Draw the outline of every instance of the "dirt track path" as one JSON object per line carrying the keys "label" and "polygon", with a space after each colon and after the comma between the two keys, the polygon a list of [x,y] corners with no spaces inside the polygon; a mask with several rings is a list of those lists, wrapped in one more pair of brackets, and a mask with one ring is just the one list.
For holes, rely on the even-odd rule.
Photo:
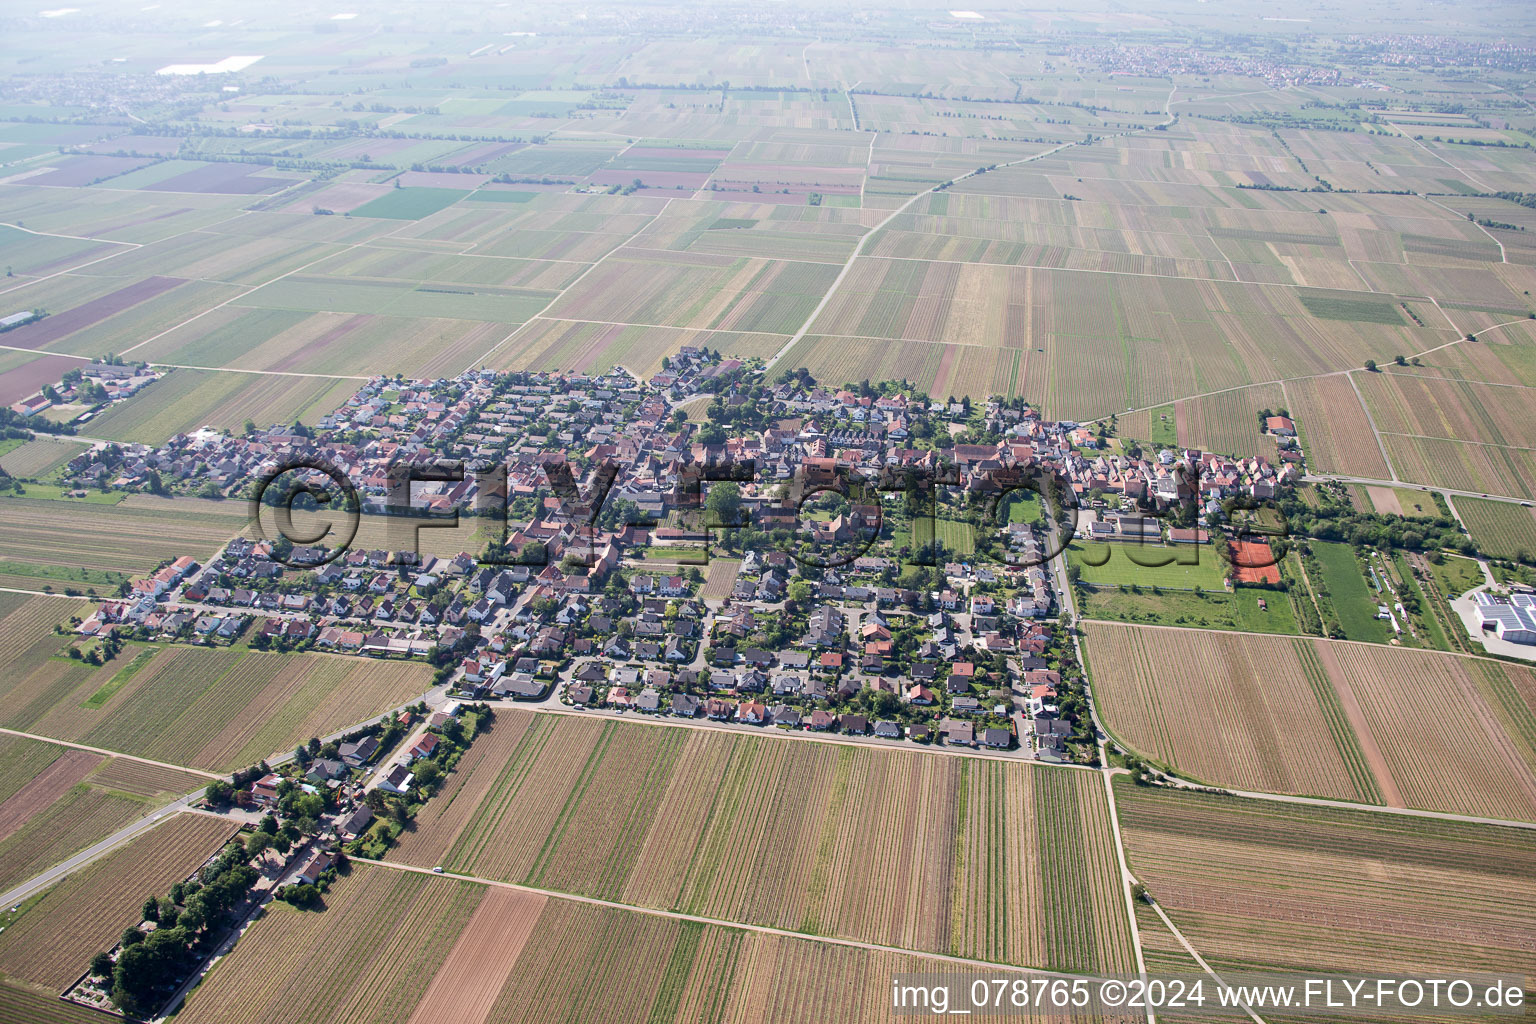
{"label": "dirt track path", "polygon": [[1313,645],[1338,695],[1347,720],[1358,738],[1364,757],[1379,785],[1385,802],[1389,807],[1402,808],[1406,805],[1389,770],[1384,757],[1369,727],[1357,698],[1353,692],[1329,642],[1325,640],[1315,640]]}

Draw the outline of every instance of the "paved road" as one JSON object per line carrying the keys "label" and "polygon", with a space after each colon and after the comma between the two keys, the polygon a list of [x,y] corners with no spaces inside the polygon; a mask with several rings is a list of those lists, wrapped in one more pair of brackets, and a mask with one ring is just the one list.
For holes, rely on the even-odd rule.
{"label": "paved road", "polygon": [[[170,815],[187,810],[203,797],[204,790],[199,790],[167,804],[17,886],[0,896],[0,906],[12,906],[49,887],[153,827]],[[16,735],[203,776],[211,780],[227,776],[146,759],[113,751],[0,728],[0,733]],[[446,689],[436,686],[421,697],[369,719],[322,738],[323,742],[335,741],[348,732],[385,720],[423,699],[432,707],[443,702]],[[274,767],[291,761],[294,753],[290,752],[268,758],[268,764]]]}
{"label": "paved road", "polygon": [[118,846],[142,834],[177,812],[186,810],[195,801],[201,799],[203,791],[199,790],[175,801],[130,824],[0,896],[0,907],[8,908],[17,904],[56,883],[75,871],[91,863],[110,852]]}
{"label": "paved road", "polygon": [[[881,748],[1035,763],[1032,751],[1022,748],[1007,750],[956,747],[938,744],[923,744],[900,740],[887,740],[871,735],[857,736],[838,733],[782,729],[700,718],[689,719],[630,711],[622,713],[612,709],[574,708],[561,703],[558,697],[560,688],[558,684],[543,701],[488,700],[484,702],[495,708],[525,710],[588,717],[604,717],[654,726],[732,731],[745,734],[811,742],[867,745]],[[1093,770],[1083,765],[1049,765],[1082,770]]]}
{"label": "paved road", "polygon": [[1510,503],[1530,504],[1529,499],[1481,492],[1475,492],[1394,480],[1341,475],[1329,475],[1307,474],[1301,478],[1307,482],[1334,481],[1409,490],[1417,490],[1425,492],[1436,492],[1455,497],[1479,498]]}

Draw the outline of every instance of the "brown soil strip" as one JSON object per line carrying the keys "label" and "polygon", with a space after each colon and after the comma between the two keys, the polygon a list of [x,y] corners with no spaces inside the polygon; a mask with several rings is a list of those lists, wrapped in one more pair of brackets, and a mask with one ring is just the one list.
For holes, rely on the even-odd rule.
{"label": "brown soil strip", "polygon": [[0,805],[0,842],[11,836],[30,819],[50,806],[81,781],[104,760],[102,756],[78,750],[67,750],[37,776]]}
{"label": "brown soil strip", "polygon": [[1404,515],[1399,498],[1395,491],[1388,487],[1372,486],[1366,486],[1366,491],[1377,512],[1385,514],[1389,513],[1400,516]]}
{"label": "brown soil strip", "polygon": [[484,1024],[524,946],[538,922],[548,898],[543,895],[507,889],[490,888],[412,1014],[408,1024]]}
{"label": "brown soil strip", "polygon": [[326,349],[335,342],[346,337],[376,319],[375,314],[355,314],[307,343],[301,348],[269,368],[278,371],[289,371],[313,358],[316,354]]}
{"label": "brown soil strip", "polygon": [[1384,757],[1369,727],[1357,698],[1341,668],[1329,641],[1320,639],[1314,641],[1314,646],[1329,678],[1333,684],[1348,722],[1358,738],[1363,755],[1376,779],[1386,806],[1405,809],[1406,804],[1391,775]]}
{"label": "brown soil strip", "polygon": [[6,340],[7,345],[26,348],[42,349],[51,343],[149,300],[184,283],[186,279],[171,277],[153,276],[72,308],[22,326],[7,333]]}
{"label": "brown soil strip", "polygon": [[[1513,783],[1512,792],[1522,792],[1528,804],[1524,813],[1530,814],[1536,806],[1536,778],[1532,774],[1528,764],[1480,691],[1465,671],[1457,671],[1454,675],[1464,695],[1465,703],[1487,737],[1489,752],[1497,752],[1507,766],[1507,773]],[[1512,818],[1519,816],[1511,807],[1505,813]]]}

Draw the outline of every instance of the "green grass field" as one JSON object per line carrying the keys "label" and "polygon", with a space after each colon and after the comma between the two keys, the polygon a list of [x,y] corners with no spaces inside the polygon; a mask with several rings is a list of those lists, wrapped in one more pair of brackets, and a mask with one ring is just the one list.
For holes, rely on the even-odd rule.
{"label": "green grass field", "polygon": [[421,219],[448,207],[467,196],[469,192],[455,189],[413,187],[394,189],[388,194],[365,204],[352,212],[354,216],[407,220]]}
{"label": "green grass field", "polygon": [[1376,299],[1359,293],[1335,292],[1302,289],[1298,291],[1298,298],[1302,304],[1313,316],[1323,319],[1365,322],[1397,326],[1402,325],[1406,322],[1394,302],[1386,298]]}
{"label": "green grass field", "polygon": [[126,492],[116,491],[105,492],[88,489],[85,497],[71,497],[61,485],[42,483],[27,483],[21,485],[25,497],[40,500],[54,500],[77,504],[114,505],[122,501],[126,496]]}
{"label": "green grass field", "polygon": [[1008,523],[1034,523],[1042,521],[1044,517],[1044,507],[1042,499],[1035,491],[1021,490],[1009,493],[1005,499],[1006,506],[998,518]]}
{"label": "green grass field", "polygon": [[[1196,586],[1206,591],[1223,590],[1226,566],[1209,545],[1171,546],[1098,541],[1094,542],[1074,542],[1068,546],[1068,564],[1080,567],[1082,582],[1091,586],[1108,587],[1129,586],[1156,587],[1192,591]],[[1132,560],[1132,556],[1148,562],[1155,562],[1172,555],[1173,563],[1160,566],[1143,566]]]}
{"label": "green grass field", "polygon": [[1477,562],[1469,558],[1446,556],[1440,564],[1430,563],[1430,568],[1436,582],[1447,598],[1454,598],[1486,582]]}
{"label": "green grass field", "polygon": [[[1117,589],[1088,589],[1081,610],[1083,617],[1138,623],[1278,634],[1297,634],[1301,633],[1287,593],[1240,588],[1233,593],[1213,592],[1197,595],[1188,591],[1164,590],[1155,594],[1145,589],[1140,593],[1121,592]],[[1260,609],[1259,600],[1264,601],[1266,608]]]}
{"label": "green grass field", "polygon": [[914,521],[912,529],[912,542],[915,547],[921,547],[935,540],[942,544],[947,552],[956,555],[971,555],[974,551],[974,528],[968,523],[950,520],[922,518]]}
{"label": "green grass field", "polygon": [[1169,448],[1178,446],[1177,433],[1176,407],[1170,404],[1151,410],[1149,414],[1150,429],[1148,443],[1158,448]]}
{"label": "green grass field", "polygon": [[1378,604],[1382,602],[1371,587],[1351,547],[1340,543],[1313,542],[1312,551],[1323,572],[1322,587],[1326,590],[1347,639],[1383,643],[1391,637],[1392,631],[1388,623],[1375,617]]}

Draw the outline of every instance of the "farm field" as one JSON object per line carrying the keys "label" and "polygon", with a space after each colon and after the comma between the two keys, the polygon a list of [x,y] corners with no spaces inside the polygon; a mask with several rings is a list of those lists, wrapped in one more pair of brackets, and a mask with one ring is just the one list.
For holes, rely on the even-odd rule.
{"label": "farm field", "polygon": [[[1338,641],[1278,638],[1090,622],[1089,657],[1101,710],[1113,734],[1132,748],[1199,780],[1235,789],[1320,796],[1503,819],[1536,820],[1536,676],[1526,667],[1429,651]],[[1158,671],[1158,665],[1198,665],[1192,672]],[[1219,749],[1206,742],[1212,728],[1219,729],[1224,742]],[[1434,700],[1437,716],[1423,715],[1424,701]]]}
{"label": "farm field", "polygon": [[0,499],[0,559],[52,566],[142,575],[163,562],[187,553],[204,561],[246,526],[246,506],[237,502],[170,501],[136,494],[114,505],[98,505],[8,495]]}
{"label": "farm field", "polygon": [[[1536,3],[1135,5],[653,5],[406,4],[202,11],[144,0],[111,11],[47,5],[5,18],[10,59],[0,137],[0,543],[0,892],[133,824],[152,827],[0,915],[0,1024],[83,1024],[56,996],[153,896],[258,816],[159,809],[236,770],[423,699],[468,700],[459,675],[496,669],[611,687],[712,694],[726,667],[796,650],[829,693],[772,679],[799,666],[782,656],[759,700],[913,723],[969,714],[949,697],[925,710],[904,699],[929,665],[967,661],[1014,698],[1009,751],[584,711],[561,703],[499,701],[488,732],[415,773],[422,787],[365,792],[378,821],[309,910],[269,903],[179,1011],[192,1024],[890,1024],[894,973],[1199,971],[1179,928],[1221,969],[1536,972],[1536,832],[1536,761],[1536,663],[1487,654],[1445,600],[1483,584],[1536,585],[1536,192]],[[1212,545],[1104,541],[1087,525],[1064,559],[1071,590],[1039,624],[843,597],[842,666],[822,662],[803,587],[864,582],[927,594],[951,578],[907,562],[928,541],[962,563],[998,546],[977,524],[997,481],[966,475],[923,520],[889,494],[889,566],[835,575],[765,557],[751,573],[661,529],[698,525],[672,478],[696,463],[755,466],[741,499],[774,534],[772,508],[826,461],[868,469],[1060,467],[1085,509],[1116,493],[1160,509],[1193,497]],[[270,566],[287,546],[210,566],[231,537],[276,540],[276,521],[203,485],[313,454],[378,498],[394,465],[434,460],[507,466],[508,543],[544,545],[561,571],[503,577],[490,565],[503,531],[491,515],[361,516],[350,548],[439,555],[427,581],[357,557],[332,572]],[[443,642],[424,659],[256,639],[166,640],[132,582],[185,554],[247,614]],[[1052,683],[1062,717],[1086,726],[1077,661],[1118,763],[1191,782],[1176,792],[1037,754],[1030,704]],[[579,576],[581,501],[549,500],[537,481],[551,455],[601,492],[610,455],[629,468],[599,526],[603,567]],[[1270,462],[1188,493],[1163,472],[1183,448]],[[1238,522],[1286,533],[1277,509],[1295,510],[1274,566],[1231,564]],[[723,620],[629,593],[636,574],[676,574]],[[884,678],[857,657],[874,603],[894,636]],[[115,597],[132,603],[115,641],[75,629]],[[1011,601],[1031,580],[978,573],[955,590]],[[434,510],[501,494],[481,485],[415,490]],[[798,600],[737,601],[735,585],[772,577]],[[1058,538],[1037,495],[999,511]],[[118,364],[165,375],[119,402],[119,379]],[[89,446],[116,486],[63,468]],[[1294,418],[1295,441],[1262,434],[1262,410]],[[1227,503],[1257,492],[1275,500],[1255,515]],[[1125,858],[1158,904],[1126,891]],[[634,507],[653,529],[609,530]],[[297,533],[337,517],[300,509]],[[997,689],[974,720],[997,725]]]}
{"label": "farm field", "polygon": [[0,937],[0,972],[20,980],[61,991],[85,970],[92,954],[111,946],[123,929],[136,922],[146,893],[163,893],[213,855],[236,830],[230,823],[210,816],[185,813],[173,816],[119,849],[65,879],[35,902]]}
{"label": "farm field", "polygon": [[622,249],[564,294],[549,310],[550,317],[584,319],[602,322],[787,335],[795,332],[836,276],[836,266],[697,254],[672,253],[665,260]]}
{"label": "farm field", "polygon": [[1401,479],[1439,487],[1527,499],[1536,498],[1536,452],[1517,448],[1467,443],[1446,439],[1383,433],[1382,440]]}
{"label": "farm field", "polygon": [[[73,599],[2,594],[0,600],[0,654],[12,668],[4,693],[3,727],[206,770],[227,770],[248,765],[314,735],[323,735],[413,699],[429,689],[430,667],[418,663],[365,660],[325,654],[276,654],[225,648],[127,645],[117,657],[98,667],[63,656],[69,640],[52,632],[56,624],[89,606]],[[162,791],[124,778],[111,788],[146,795]]]}
{"label": "farm field", "polygon": [[741,562],[737,559],[715,557],[710,560],[700,594],[703,599],[722,599],[729,596],[739,574]]}
{"label": "farm field", "polygon": [[1355,493],[1364,495],[1364,503],[1357,502],[1357,506],[1363,510],[1410,517],[1434,517],[1441,514],[1440,508],[1430,493],[1414,488],[1390,487],[1366,485],[1350,485],[1359,490]]}
{"label": "farm field", "polygon": [[[1195,779],[1232,788],[1374,802],[1375,794],[1369,773],[1361,771],[1362,756],[1325,679],[1305,667],[1310,640],[1092,622],[1087,625],[1089,664],[1099,710],[1112,734],[1130,748]],[[1213,733],[1222,737],[1219,744],[1208,742]]]}
{"label": "farm field", "polygon": [[[391,856],[413,864],[688,914],[1008,963],[1078,969],[1121,963],[1128,954],[1108,837],[1101,830],[1102,792],[1091,775],[1033,769],[1028,765],[567,717],[503,713]],[[892,866],[879,880],[847,866],[877,861]]]}
{"label": "farm field", "polygon": [[1347,376],[1331,376],[1286,382],[1284,389],[1289,409],[1308,458],[1309,469],[1315,473],[1332,473],[1388,480],[1392,474],[1377,445],[1372,442],[1371,426],[1362,404]]}
{"label": "farm field", "polygon": [[157,801],[201,788],[207,780],[204,776],[96,754],[22,737],[0,734],[0,890],[22,881],[153,810]]}
{"label": "farm field", "polygon": [[[147,358],[192,366],[358,377],[385,371],[420,376],[459,372],[509,334],[509,324],[467,319],[381,314],[370,307],[355,313],[258,307],[231,304],[148,343],[138,352]],[[399,298],[395,290],[380,300]]]}
{"label": "farm field", "polygon": [[[917,358],[925,346],[938,349],[926,357],[901,360],[915,370],[933,360],[971,359],[968,348],[982,349],[992,376],[969,373],[950,385],[944,371],[925,369],[914,378],[937,394],[963,393],[979,399],[990,392],[1020,393],[1051,417],[1086,419],[1155,406],[1192,394],[1221,391],[1264,381],[1332,372],[1359,365],[1365,354],[1389,345],[1412,351],[1423,348],[1410,327],[1368,320],[1320,318],[1287,290],[1231,281],[1180,280],[1175,276],[1094,268],[1094,273],[909,258],[895,260],[860,257],[810,328],[816,336],[866,343],[865,351],[844,353],[836,364],[823,364],[814,346],[802,344],[788,355],[789,365],[856,379],[875,376],[881,349],[899,344]],[[1218,435],[1214,424],[1229,400],[1213,398],[1210,409],[1192,408],[1185,419],[1228,444],[1238,437]],[[1002,386],[996,385],[999,364],[1005,367]]]}
{"label": "farm field", "polygon": [[467,191],[452,189],[424,187],[406,187],[395,189],[351,211],[355,216],[410,220],[418,220],[446,208],[467,195]]}
{"label": "farm field", "polygon": [[708,348],[736,358],[768,357],[778,350],[785,340],[782,336],[762,333],[694,330],[670,327],[626,325],[536,317],[510,338],[491,360],[499,369],[599,373],[619,365],[645,379],[661,370],[661,362],[684,345]]}
{"label": "farm field", "polygon": [[974,527],[969,523],[953,520],[923,517],[915,519],[912,524],[911,543],[915,549],[936,542],[942,545],[946,555],[967,556],[973,554],[975,549]]}
{"label": "farm field", "polygon": [[1277,459],[1277,446],[1273,438],[1261,432],[1257,413],[1264,409],[1278,410],[1285,407],[1284,391],[1276,385],[1260,385],[1191,399],[1184,399],[1174,403],[1177,444],[1182,448],[1197,448],[1237,457],[1263,456],[1272,462]]}
{"label": "farm field", "polygon": [[56,655],[11,682],[6,695],[13,712],[5,719],[6,726],[165,762],[207,770],[230,770],[249,765],[315,735],[323,735],[419,697],[430,687],[430,668],[419,663],[370,661],[334,655],[268,653],[225,648],[164,647],[143,663],[135,664],[137,649],[131,646],[102,669],[82,671],[78,663]]}
{"label": "farm field", "polygon": [[59,1000],[56,993],[52,993],[41,987],[33,989],[0,977],[0,1022],[7,1024],[100,1024],[101,1017],[98,1011]]}
{"label": "farm field", "polygon": [[153,383],[130,401],[111,407],[90,423],[91,434],[112,440],[159,444],[176,434],[208,427],[239,433],[247,419],[259,420],[259,425],[305,423],[311,425],[340,405],[356,388],[356,382],[337,378],[277,377],[225,371],[181,369]]}
{"label": "farm field", "polygon": [[1219,970],[1328,970],[1392,973],[1485,971],[1527,975],[1533,967],[1533,921],[1525,909],[1536,875],[1536,838],[1528,831],[1138,787],[1116,779],[1116,798],[1130,866],[1194,946]]}
{"label": "farm field", "polygon": [[[415,1024],[474,1024],[571,1020],[729,1021],[747,1023],[813,1019],[841,1024],[891,1020],[888,977],[894,972],[944,971],[955,965],[914,954],[863,949],[562,899],[553,896],[359,863],[328,893],[323,910],[301,912],[277,903],[243,937],[228,961],[191,995],[178,1018],[193,1024],[257,1024],[279,1016],[293,1024],[324,1024],[336,1020],[379,1020]],[[637,972],[628,968],[636,949],[643,949],[655,969]]]}
{"label": "farm field", "polygon": [[1536,415],[1523,389],[1391,371],[1358,374],[1356,381],[1378,428],[1383,434],[1438,438],[1503,447],[1536,448]]}
{"label": "farm field", "polygon": [[47,476],[86,449],[86,445],[64,439],[39,437],[21,445],[0,457],[0,464],[9,475],[26,478],[39,478]]}
{"label": "farm field", "polygon": [[1490,557],[1514,559],[1536,554],[1536,509],[1508,502],[1462,497],[1450,497],[1450,501],[1465,523],[1469,533],[1479,550]]}

